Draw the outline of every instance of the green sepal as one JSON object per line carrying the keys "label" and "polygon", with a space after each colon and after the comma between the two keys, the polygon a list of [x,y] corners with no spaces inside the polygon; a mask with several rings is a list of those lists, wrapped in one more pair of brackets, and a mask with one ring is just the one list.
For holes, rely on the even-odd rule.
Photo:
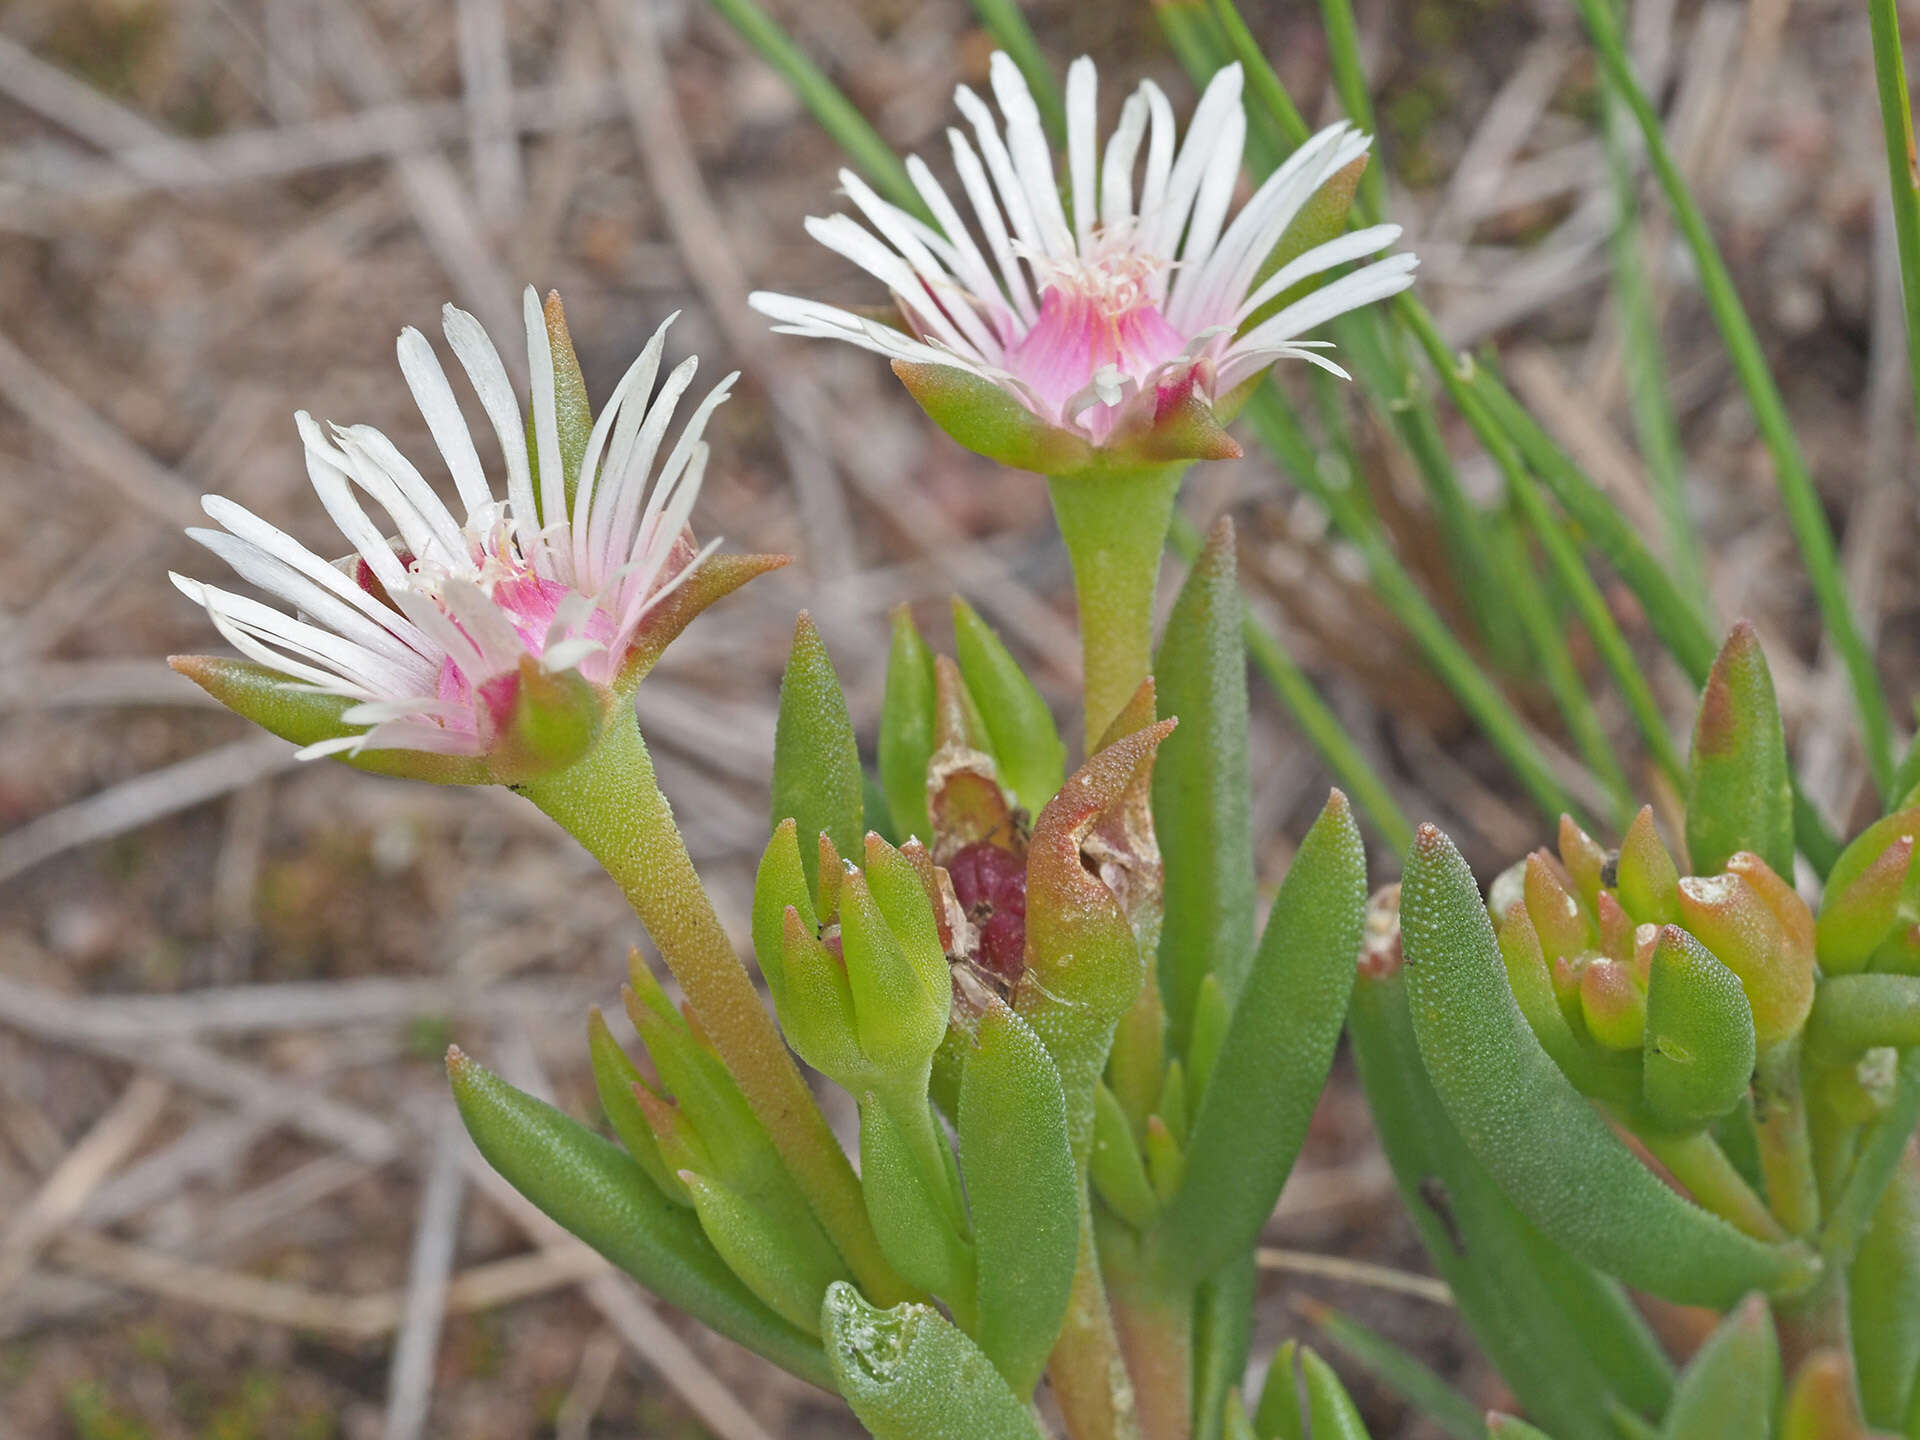
{"label": "green sepal", "polygon": [[[959,1308],[971,1304],[975,1281],[975,1261],[970,1247],[952,1219],[945,1165],[923,1143],[919,1146],[878,1095],[870,1092],[860,1100],[860,1148],[862,1183],[870,1218],[888,1261],[910,1282],[943,1297]],[[934,1145],[945,1145],[929,1114],[927,1120]]]}
{"label": "green sepal", "polygon": [[1153,816],[1164,859],[1164,920],[1158,952],[1158,975],[1175,1049],[1189,1054],[1198,989],[1207,974],[1217,975],[1230,1004],[1240,995],[1253,959],[1254,889],[1246,659],[1231,520],[1222,518],[1196,560],[1167,619],[1155,663],[1156,705],[1160,716],[1176,715],[1182,723],[1156,756],[1153,780]]}
{"label": "green sepal", "polygon": [[894,359],[892,369],[927,415],[963,447],[1007,467],[1049,476],[1081,468],[1091,461],[1095,452],[1085,439],[1047,423],[999,385],[958,367]]}
{"label": "green sepal", "polygon": [[[861,1052],[879,1072],[923,1074],[947,1031],[952,994],[951,979],[919,881],[908,869],[907,884],[925,919],[925,934],[901,934],[888,924],[865,873],[851,870],[843,879],[840,895],[842,951]],[[874,835],[872,844],[885,845]]]}
{"label": "green sepal", "polygon": [[929,765],[935,750],[936,685],[933,655],[915,626],[907,605],[895,608],[877,746],[877,760],[881,785],[900,835],[918,837],[931,844],[933,834],[927,799]]}
{"label": "green sepal", "polygon": [[748,1289],[717,1254],[692,1212],[666,1201],[628,1154],[554,1108],[515,1089],[453,1048],[447,1062],[450,1083],[465,1126],[488,1163],[545,1213],[671,1305],[803,1379],[830,1390],[836,1380],[820,1345],[809,1334],[780,1317]]}
{"label": "green sepal", "polygon": [[610,695],[572,670],[548,672],[529,654],[519,661],[513,707],[507,722],[487,755],[488,771],[499,783],[518,784],[565,770],[584,757],[594,745],[608,716]]}
{"label": "green sepal", "polygon": [[1365,853],[1345,795],[1336,790],[1301,844],[1269,917],[1253,967],[1199,1107],[1186,1159],[1186,1181],[1160,1226],[1162,1264],[1196,1282],[1254,1243],[1296,1159],[1330,1066],[1352,987],[1365,913]]}
{"label": "green sepal", "polygon": [[[556,290],[548,290],[542,309],[553,365],[557,430],[564,480],[565,502],[570,515],[574,505],[584,456],[593,425],[593,417],[580,364],[568,328],[561,299]],[[528,451],[530,460],[537,470],[538,445],[530,433]],[[566,517],[542,516],[542,524],[550,526]],[[532,410],[530,405],[528,426],[532,425]],[[535,494],[540,494],[535,473]]]}
{"label": "green sepal", "polygon": [[1660,1432],[1662,1440],[1765,1440],[1771,1433],[1781,1385],[1780,1355],[1770,1311],[1762,1296],[1753,1295],[1738,1304],[1696,1354],[1682,1374]]}
{"label": "green sepal", "polygon": [[984,1352],[931,1305],[908,1302],[885,1311],[869,1305],[851,1285],[830,1286],[822,1311],[823,1340],[837,1388],[875,1440],[1047,1440],[1033,1413],[1000,1375]]}
{"label": "green sepal", "polygon": [[1301,1359],[1307,1400],[1310,1429],[1313,1440],[1371,1440],[1356,1407],[1332,1368],[1311,1348],[1302,1348]]}
{"label": "green sepal", "polygon": [[1756,852],[1778,875],[1792,876],[1794,855],[1793,802],[1785,740],[1771,676],[1757,636],[1750,622],[1736,624],[1716,659],[1701,696],[1693,736],[1686,807],[1686,840],[1693,874],[1715,875],[1738,850]]}
{"label": "green sepal", "polygon": [[981,1018],[976,1041],[963,1070],[958,1120],[961,1159],[979,1268],[975,1338],[1018,1396],[1030,1395],[1043,1370],[1066,1312],[1078,1251],[1078,1179],[1067,1135],[1065,1099],[1059,1075],[1042,1041],[1013,1010],[995,1000]]}
{"label": "green sepal", "polygon": [[650,607],[634,633],[630,650],[613,688],[629,694],[651,670],[667,647],[706,609],[755,578],[790,564],[791,557],[775,554],[741,554],[715,553],[700,562],[691,575]]}
{"label": "green sepal", "polygon": [[[863,833],[863,782],[854,731],[842,689],[825,646],[810,616],[804,610],[797,618],[789,659],[781,684],[771,783],[771,825],[792,817],[801,836],[828,835],[841,855],[857,854]],[[810,887],[819,885],[818,855],[803,843],[800,852]]]}
{"label": "green sepal", "polygon": [[657,1141],[635,1096],[634,1087],[645,1083],[641,1073],[611,1032],[598,1006],[590,1010],[588,1026],[589,1052],[599,1098],[609,1124],[630,1155],[665,1198],[685,1206],[692,1203],[683,1186],[662,1155]]}
{"label": "green sepal", "polygon": [[1410,1007],[1421,1053],[1438,1094],[1467,1142],[1524,1214],[1571,1253],[1639,1288],[1675,1301],[1725,1306],[1755,1287],[1791,1295],[1816,1279],[1820,1261],[1802,1245],[1764,1245],[1676,1194],[1641,1163],[1547,1057],[1511,996],[1482,899],[1467,865],[1447,838],[1429,824],[1419,829],[1402,884],[1402,937]]}
{"label": "green sepal", "polygon": [[811,890],[803,861],[796,820],[787,817],[776,824],[757,871],[752,902],[751,931],[756,957],[778,1009],[784,987],[785,911],[792,906],[810,929],[817,925]]}
{"label": "green sepal", "polygon": [[956,656],[969,694],[973,697],[990,738],[1002,780],[1025,809],[1037,814],[1063,781],[1066,750],[1045,699],[1020,668],[994,630],[963,600],[956,595],[952,601]]}
{"label": "green sepal", "polygon": [[[1362,155],[1327,179],[1299,210],[1255,275],[1249,295],[1290,261],[1339,236],[1346,229],[1352,202],[1369,157]],[[1330,277],[1324,274],[1311,277],[1277,295],[1253,312],[1240,327],[1241,335],[1317,288]]]}
{"label": "green sepal", "polygon": [[1046,1044],[1059,1070],[1067,1100],[1068,1125],[1076,1161],[1084,1166],[1092,1145],[1093,1089],[1102,1072],[1117,1022],[1132,1004],[1144,980],[1145,966],[1131,923],[1117,896],[1084,862],[1082,845],[1109,808],[1119,804],[1161,740],[1173,729],[1173,721],[1163,721],[1101,750],[1068,779],[1038,817],[1028,853],[1026,968],[1015,990],[1014,1007]]}
{"label": "green sepal", "polygon": [[1920,809],[1900,809],[1869,826],[1842,853],[1828,875],[1816,927],[1816,948],[1821,969],[1830,976],[1864,970],[1904,916],[1910,919],[1920,913],[1920,868],[1912,864],[1916,836],[1920,838]]}
{"label": "green sepal", "polygon": [[1413,1034],[1404,970],[1370,952],[1356,987],[1348,1021],[1363,1090],[1404,1203],[1438,1275],[1445,1280],[1478,1342],[1523,1405],[1566,1440],[1620,1440],[1606,1413],[1615,1396],[1640,1415],[1660,1415],[1670,1398],[1674,1375],[1661,1347],[1621,1288],[1547,1239],[1521,1214],[1462,1138],[1434,1091]]}
{"label": "green sepal", "polygon": [[1096,1087],[1093,1147],[1088,1168],[1095,1192],[1119,1217],[1136,1230],[1145,1231],[1156,1222],[1160,1209],[1130,1122],[1119,1100],[1104,1083]]}
{"label": "green sepal", "polygon": [[733,1272],[770,1308],[798,1328],[817,1335],[821,1303],[830,1284],[851,1278],[830,1247],[794,1242],[790,1226],[778,1216],[717,1179],[683,1169],[678,1177],[689,1193],[703,1231]]}
{"label": "green sepal", "polygon": [[1693,936],[1677,925],[1663,926],[1654,950],[1646,1000],[1646,1024],[1642,1082],[1645,1101],[1655,1117],[1669,1126],[1685,1129],[1706,1126],[1736,1108],[1747,1091],[1754,1069],[1756,1047],[1753,1016],[1739,979]]}
{"label": "green sepal", "polygon": [[[357,733],[364,727],[343,723],[339,716],[358,702],[348,698],[307,692],[280,673],[252,661],[212,656],[170,656],[168,665],[201,687],[219,703],[281,738],[302,746]],[[493,779],[485,761],[478,757],[439,755],[417,750],[388,748],[341,754],[334,757],[362,771],[447,784],[487,784]]]}

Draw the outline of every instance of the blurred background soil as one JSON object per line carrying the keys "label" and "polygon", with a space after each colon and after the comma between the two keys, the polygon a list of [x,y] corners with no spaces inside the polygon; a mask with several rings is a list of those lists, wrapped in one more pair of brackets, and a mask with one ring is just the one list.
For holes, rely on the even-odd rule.
{"label": "blurred background soil", "polygon": [[[439,1058],[451,1040],[580,1115],[595,1115],[582,1024],[588,1004],[613,1007],[637,923],[582,853],[511,793],[439,790],[313,765],[201,700],[159,657],[218,647],[203,615],[169,588],[165,571],[219,572],[182,534],[202,490],[224,491],[328,553],[340,548],[306,484],[291,412],[380,426],[417,457],[429,442],[394,367],[393,336],[457,299],[515,350],[520,285],[559,288],[596,398],[669,311],[683,311],[667,348],[746,378],[715,420],[700,531],[797,559],[699,622],[642,688],[641,716],[693,848],[737,934],[761,842],[775,691],[795,610],[813,611],[870,740],[891,606],[905,600],[940,644],[951,590],[972,596],[1071,719],[1077,660],[1066,567],[1038,481],[978,462],[935,432],[872,356],[770,335],[741,302],[750,285],[863,303],[880,297],[800,228],[834,206],[836,153],[771,71],[690,0],[13,0],[0,6],[0,1209],[0,1436],[14,1437],[840,1437],[858,1433],[838,1404],[652,1304],[502,1194],[450,1122]],[[1900,307],[1864,13],[1849,0],[1634,0],[1632,38],[1783,383],[1900,705],[1914,693],[1913,497]],[[1560,0],[1359,0],[1395,197],[1423,263],[1421,289],[1456,345],[1498,342],[1522,395],[1637,519],[1653,513],[1629,428],[1606,282],[1609,211],[1592,62]],[[1255,611],[1283,634],[1412,814],[1448,826],[1485,875],[1548,833],[1376,602],[1320,512],[1259,457],[1198,472],[1184,499],[1196,521],[1234,514]],[[1678,245],[1656,220],[1648,249],[1719,613],[1754,617],[1769,642],[1794,744],[1819,802],[1843,821],[1865,804],[1842,685],[1818,634],[1765,459]],[[1363,1315],[1488,1404],[1501,1393],[1449,1308],[1342,1276],[1345,1261],[1423,1271],[1344,1059],[1268,1235],[1283,1265],[1263,1278],[1257,1361],[1314,1297]],[[940,160],[955,82],[982,83],[990,44],[962,0],[777,0],[773,8],[894,144]],[[1050,58],[1098,57],[1107,116],[1140,72],[1192,103],[1147,3],[1030,5]],[[1263,880],[1276,882],[1329,781],[1315,755],[1256,681],[1254,807]],[[1452,607],[1417,480],[1355,404],[1359,450],[1408,561]],[[1314,6],[1243,7],[1309,116],[1335,116]],[[1382,1439],[1431,1433],[1347,1367]],[[1559,754],[1551,707],[1513,689]],[[1664,699],[1684,717],[1687,687],[1660,665]]]}

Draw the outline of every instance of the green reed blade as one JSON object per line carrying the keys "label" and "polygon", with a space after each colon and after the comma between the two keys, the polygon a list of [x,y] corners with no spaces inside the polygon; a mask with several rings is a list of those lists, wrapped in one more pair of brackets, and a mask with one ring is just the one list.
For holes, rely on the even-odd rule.
{"label": "green reed blade", "polygon": [[1666,143],[1659,116],[1635,78],[1608,0],[1576,0],[1607,78],[1629,108],[1644,137],[1648,156],[1694,259],[1703,292],[1775,467],[1776,481],[1828,633],[1848,671],[1860,717],[1869,768],[1883,797],[1892,781],[1892,722],[1874,660],[1848,600],[1833,537],[1786,409],[1754,331],[1704,217]]}
{"label": "green reed blade", "polygon": [[1868,6],[1889,176],[1889,181],[1906,310],[1910,378],[1920,405],[1920,166],[1917,162],[1909,92],[1895,0],[1869,0]]}

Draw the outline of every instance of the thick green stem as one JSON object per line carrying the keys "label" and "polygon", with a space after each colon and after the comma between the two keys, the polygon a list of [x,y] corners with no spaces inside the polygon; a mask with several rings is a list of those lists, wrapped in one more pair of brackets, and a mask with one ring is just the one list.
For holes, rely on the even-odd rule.
{"label": "thick green stem", "polygon": [[1080,1240],[1075,1273],[1062,1328],[1048,1362],[1047,1375],[1071,1440],[1144,1440],[1139,1427],[1134,1390],[1122,1355],[1102,1276],[1088,1193],[1084,1177],[1080,1189]]}
{"label": "thick green stem", "polygon": [[1101,459],[1084,469],[1048,479],[1054,509],[1073,568],[1083,642],[1085,722],[1089,754],[1151,670],[1153,609],[1160,564],[1180,480],[1190,462],[1127,466]]}
{"label": "thick green stem", "polygon": [[1139,1430],[1144,1440],[1191,1440],[1193,1425],[1193,1397],[1192,1393],[1194,1297],[1190,1291],[1165,1292],[1156,1289],[1137,1273],[1120,1273],[1109,1267],[1114,1318],[1134,1388]]}
{"label": "thick green stem", "polygon": [[1788,1239],[1786,1231],[1726,1155],[1711,1133],[1701,1132],[1685,1136],[1645,1135],[1640,1137],[1649,1150],[1692,1195],[1697,1202],[1755,1238],[1774,1244]]}
{"label": "thick green stem", "polygon": [[874,1303],[889,1306],[914,1295],[886,1262],[867,1215],[859,1182],[797,1069],[731,944],[693,867],[657,779],[630,703],[623,700],[593,750],[572,768],[517,788],[579,841],[618,883],[655,942],[696,1015],[827,1232]]}
{"label": "thick green stem", "polygon": [[1757,1060],[1755,1080],[1756,1123],[1762,1169],[1771,1210],[1792,1235],[1810,1237],[1820,1225],[1820,1205],[1800,1070],[1801,1045],[1797,1037],[1762,1051]]}

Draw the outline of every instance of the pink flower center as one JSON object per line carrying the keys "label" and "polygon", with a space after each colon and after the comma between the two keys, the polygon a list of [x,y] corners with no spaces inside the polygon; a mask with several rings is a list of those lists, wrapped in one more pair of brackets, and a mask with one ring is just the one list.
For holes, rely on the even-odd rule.
{"label": "pink flower center", "polygon": [[1068,402],[1092,385],[1095,375],[1111,367],[1123,379],[1142,384],[1185,349],[1186,339],[1164,319],[1152,297],[1151,281],[1166,263],[1124,247],[1078,264],[1051,262],[1042,292],[1040,318],[1009,354],[1009,369],[1033,391],[1056,423],[1076,418],[1065,413]]}

